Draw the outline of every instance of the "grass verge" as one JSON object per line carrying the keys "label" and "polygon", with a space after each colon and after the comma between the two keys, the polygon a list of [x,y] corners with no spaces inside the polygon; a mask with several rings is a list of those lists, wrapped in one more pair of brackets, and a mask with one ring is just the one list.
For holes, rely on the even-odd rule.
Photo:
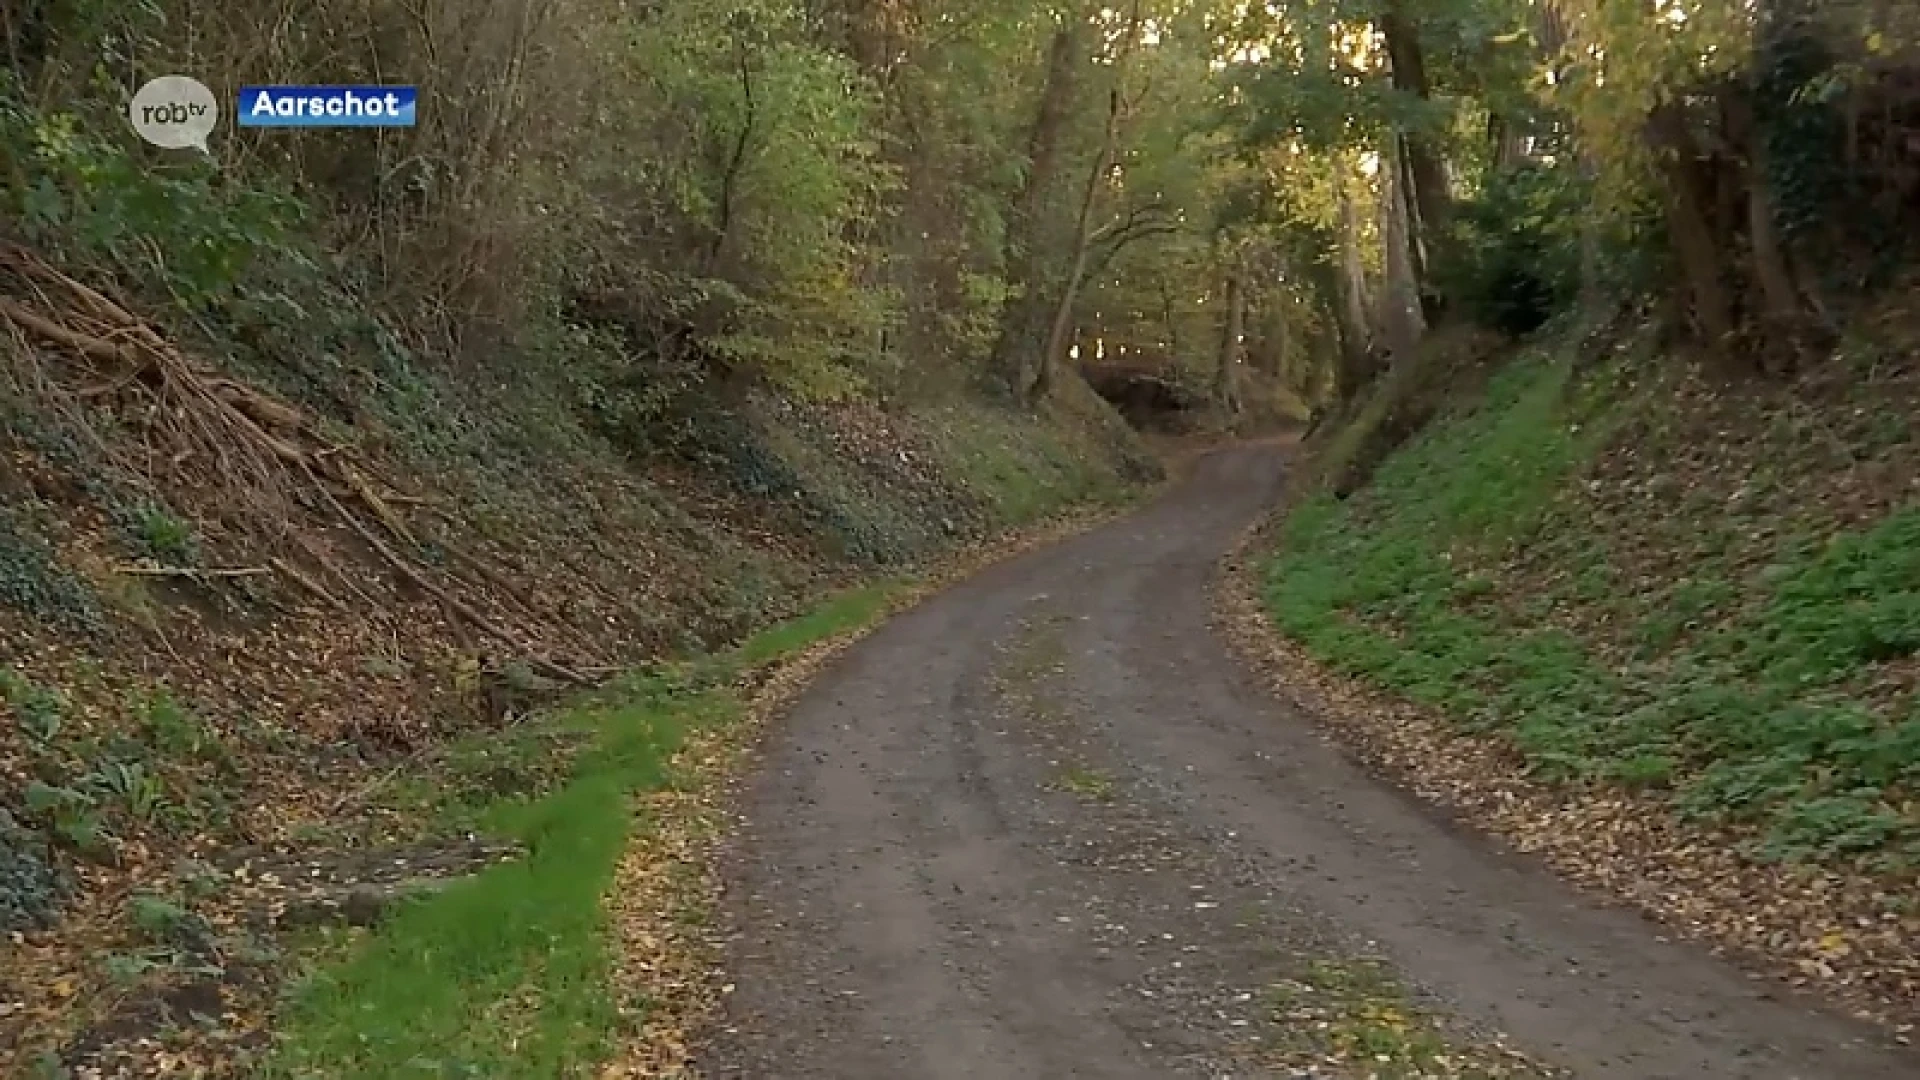
{"label": "grass verge", "polygon": [[678,781],[672,760],[690,736],[736,724],[746,707],[732,684],[810,645],[872,622],[884,614],[901,586],[888,584],[841,593],[805,617],[771,628],[729,652],[678,669],[642,674],[540,722],[561,732],[592,732],[565,779],[548,791],[503,793],[489,805],[459,804],[480,826],[524,844],[527,855],[405,907],[376,931],[340,935],[322,951],[323,961],[292,991],[270,1075],[280,1077],[587,1076],[614,1052],[632,1018],[614,998],[608,916],[602,904],[633,830],[652,827],[632,814],[634,795],[671,788]]}

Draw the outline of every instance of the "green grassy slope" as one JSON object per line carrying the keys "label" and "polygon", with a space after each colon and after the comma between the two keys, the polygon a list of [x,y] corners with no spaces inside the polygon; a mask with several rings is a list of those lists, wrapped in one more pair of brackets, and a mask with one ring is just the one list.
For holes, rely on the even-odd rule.
{"label": "green grassy slope", "polygon": [[1575,371],[1575,350],[1551,341],[1513,359],[1476,400],[1461,402],[1380,466],[1370,485],[1344,501],[1317,495],[1293,508],[1265,571],[1266,600],[1280,628],[1337,668],[1442,711],[1465,730],[1502,739],[1522,753],[1537,777],[1557,783],[1615,785],[1664,801],[1681,815],[1734,825],[1751,835],[1751,854],[1764,859],[1813,860],[1908,876],[1920,865],[1920,493],[1912,487],[1920,430],[1885,418],[1915,415],[1912,371],[1838,372],[1789,388],[1719,385],[1679,371],[1679,362],[1639,355]]}

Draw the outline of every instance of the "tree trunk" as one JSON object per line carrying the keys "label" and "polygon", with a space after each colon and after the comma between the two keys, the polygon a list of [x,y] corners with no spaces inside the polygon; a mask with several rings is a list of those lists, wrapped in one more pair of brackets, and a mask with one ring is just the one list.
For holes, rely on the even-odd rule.
{"label": "tree trunk", "polygon": [[1115,85],[1109,90],[1107,115],[1101,142],[1083,192],[1072,242],[1072,260],[1028,394],[1030,401],[1039,401],[1050,392],[1055,380],[1056,370],[1070,334],[1073,312],[1088,265],[1093,231],[1093,214],[1115,158],[1123,109],[1123,86],[1128,60],[1139,40],[1143,27],[1142,0],[1134,0],[1125,34],[1113,63]]}
{"label": "tree trunk", "polygon": [[1406,253],[1410,269],[1407,283],[1424,325],[1441,317],[1437,299],[1432,289],[1429,276],[1430,248],[1426,240],[1430,235],[1420,215],[1418,206],[1412,195],[1418,188],[1410,163],[1411,158],[1405,138],[1396,138],[1393,144],[1396,167],[1393,175],[1399,180],[1399,196],[1395,203],[1402,215],[1401,222],[1402,249]]}
{"label": "tree trunk", "polygon": [[1727,347],[1734,329],[1731,303],[1723,278],[1720,256],[1697,191],[1682,183],[1668,185],[1667,213],[1671,238],[1688,283],[1694,314],[1711,350],[1719,352]]}
{"label": "tree trunk", "polygon": [[1782,241],[1776,215],[1766,134],[1754,125],[1751,104],[1736,90],[1730,92],[1726,112],[1730,136],[1736,145],[1746,145],[1747,222],[1755,282],[1760,291],[1761,321],[1765,336],[1762,364],[1771,374],[1786,374],[1798,361],[1800,352],[1815,329],[1815,308],[1802,294],[1792,260]]}
{"label": "tree trunk", "polygon": [[1288,321],[1293,276],[1284,253],[1271,251],[1268,264],[1261,267],[1256,277],[1262,284],[1255,307],[1260,312],[1262,346],[1259,367],[1263,373],[1276,380],[1290,384],[1292,380],[1293,344],[1290,337],[1292,329]]}
{"label": "tree trunk", "polygon": [[1038,401],[1049,393],[1055,381],[1055,371],[1070,332],[1073,312],[1089,259],[1093,212],[1111,160],[1120,110],[1118,89],[1110,94],[1108,118],[1102,142],[1083,193],[1072,242],[1072,259],[1028,392],[1029,400]]}
{"label": "tree trunk", "polygon": [[1275,291],[1266,303],[1259,305],[1261,330],[1259,337],[1261,348],[1250,358],[1260,372],[1284,383],[1291,383],[1296,373],[1292,371],[1294,347],[1291,339],[1292,329],[1288,321],[1285,296]]}
{"label": "tree trunk", "polygon": [[1365,270],[1360,253],[1357,212],[1343,176],[1336,179],[1340,229],[1339,299],[1335,309],[1341,344],[1342,363],[1339,380],[1342,397],[1355,396],[1372,376],[1372,340],[1367,312],[1370,305]]}
{"label": "tree trunk", "polygon": [[1042,241],[1047,200],[1058,176],[1066,125],[1075,92],[1085,29],[1085,21],[1075,15],[1055,31],[1050,47],[1046,77],[1028,143],[1028,166],[1010,223],[1009,283],[1016,293],[1003,307],[990,363],[993,373],[1017,393],[1031,382],[1030,361],[1047,333],[1048,306],[1043,291],[1045,261]]}
{"label": "tree trunk", "polygon": [[1283,305],[1276,307],[1271,317],[1273,348],[1273,375],[1288,385],[1295,386],[1301,382],[1300,373],[1294,370],[1295,358],[1295,349],[1292,337],[1292,328],[1289,322],[1287,309]]}
{"label": "tree trunk", "polygon": [[[1429,233],[1444,228],[1451,215],[1451,194],[1444,161],[1424,132],[1405,132],[1408,166],[1413,176],[1413,203],[1422,226]],[[1431,90],[1417,28],[1405,13],[1403,0],[1389,0],[1379,22],[1389,56],[1393,87],[1425,102],[1431,99]]]}
{"label": "tree trunk", "polygon": [[1383,334],[1393,355],[1398,359],[1410,358],[1425,329],[1420,298],[1420,283],[1412,246],[1413,242],[1409,219],[1414,209],[1411,204],[1408,173],[1402,166],[1401,140],[1396,139],[1388,164],[1383,204],[1383,240],[1386,258],[1385,286],[1381,297]]}
{"label": "tree trunk", "polygon": [[[1600,214],[1590,213],[1582,216],[1579,233],[1579,304],[1582,318],[1590,326],[1595,326],[1604,314],[1608,300],[1605,285]],[[1579,170],[1588,191],[1597,189],[1598,168],[1591,153],[1582,147],[1578,153]]]}
{"label": "tree trunk", "polygon": [[1182,353],[1182,345],[1176,309],[1169,279],[1164,273],[1156,275],[1161,308],[1161,317],[1167,332],[1167,347],[1169,354],[1177,359]]}
{"label": "tree trunk", "polygon": [[[1765,327],[1770,345],[1781,347],[1784,364],[1772,372],[1781,375],[1793,365],[1793,354],[1806,323],[1805,312],[1776,229],[1770,182],[1767,175],[1763,140],[1754,139],[1749,173],[1748,220],[1755,275],[1762,297]],[[1767,349],[1765,353],[1772,356],[1774,349]]]}
{"label": "tree trunk", "polygon": [[1523,136],[1507,118],[1497,113],[1493,113],[1488,116],[1487,131],[1488,146],[1494,172],[1506,172],[1518,167],[1525,159]]}
{"label": "tree trunk", "polygon": [[1239,367],[1242,361],[1245,309],[1245,264],[1243,256],[1235,255],[1226,277],[1225,313],[1214,384],[1215,403],[1226,421],[1230,421],[1240,413],[1242,406],[1240,388]]}
{"label": "tree trunk", "polygon": [[1705,206],[1696,146],[1680,106],[1669,104],[1656,109],[1649,122],[1649,133],[1663,158],[1664,190],[1669,236],[1688,284],[1695,316],[1711,350],[1719,355],[1727,347],[1734,329],[1732,304],[1726,287],[1720,249]]}

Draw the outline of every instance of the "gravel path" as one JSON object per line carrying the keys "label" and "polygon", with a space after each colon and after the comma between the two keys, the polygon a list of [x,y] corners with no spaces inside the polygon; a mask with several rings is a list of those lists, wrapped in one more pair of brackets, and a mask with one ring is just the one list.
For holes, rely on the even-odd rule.
{"label": "gravel path", "polygon": [[[1581,1078],[1847,1080],[1920,1077],[1920,1059],[1662,936],[1644,919],[1593,905],[1529,862],[1446,825],[1415,800],[1368,777],[1257,688],[1210,630],[1209,583],[1221,553],[1279,492],[1285,452],[1272,446],[1218,451],[1153,506],[1099,530],[994,567],[882,627],[818,680],[777,728],[745,801],[748,822],[729,856],[724,922],[733,990],[698,1063],[706,1076],[765,1078],[1289,1077],[1355,1075],[1343,1058],[1416,1063],[1386,1075],[1573,1075]],[[1377,962],[1391,990],[1352,992]]]}

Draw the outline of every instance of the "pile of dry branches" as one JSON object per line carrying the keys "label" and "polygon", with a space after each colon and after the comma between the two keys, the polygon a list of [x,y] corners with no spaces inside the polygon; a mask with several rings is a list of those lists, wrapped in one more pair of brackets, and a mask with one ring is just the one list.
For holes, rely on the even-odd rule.
{"label": "pile of dry branches", "polygon": [[[51,345],[79,361],[38,380],[51,402],[69,416],[115,470],[161,490],[197,492],[224,533],[261,556],[259,567],[165,570],[189,577],[280,576],[333,607],[344,610],[353,602],[376,614],[382,607],[362,588],[365,581],[325,538],[327,527],[342,528],[382,565],[441,605],[448,615],[505,645],[522,662],[546,675],[577,684],[588,681],[577,670],[541,656],[525,639],[460,595],[491,595],[524,617],[515,621],[554,625],[532,609],[506,573],[452,544],[440,543],[458,562],[493,586],[484,592],[450,570],[433,570],[411,555],[422,546],[398,506],[431,507],[427,500],[403,494],[346,446],[325,436],[300,409],[187,355],[127,308],[50,265],[23,247],[0,242],[0,321],[11,326],[16,338],[14,354],[30,362],[38,354],[31,344]],[[85,419],[101,409],[136,421],[138,439],[103,439]],[[585,654],[590,647],[575,638],[568,643]]]}

